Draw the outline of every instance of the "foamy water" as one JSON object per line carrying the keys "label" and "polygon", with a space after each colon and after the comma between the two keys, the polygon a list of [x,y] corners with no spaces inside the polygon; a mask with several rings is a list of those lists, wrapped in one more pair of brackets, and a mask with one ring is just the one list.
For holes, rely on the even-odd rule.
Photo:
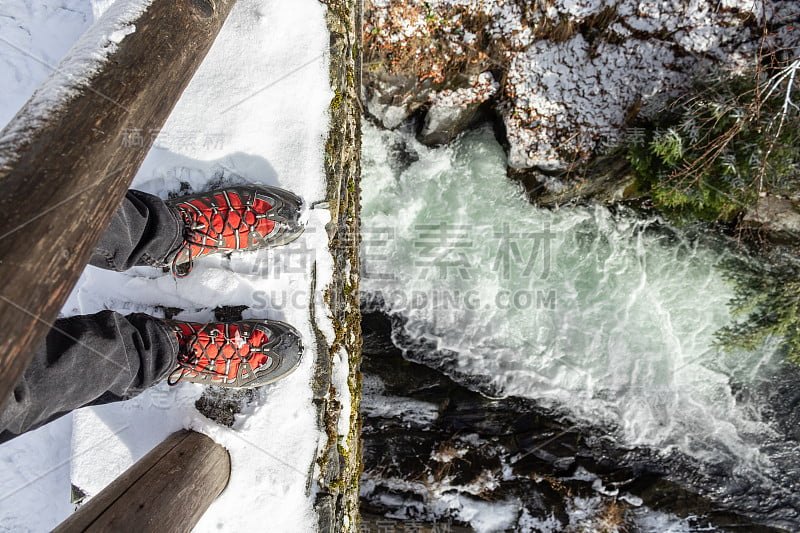
{"label": "foamy water", "polygon": [[421,339],[436,344],[443,369],[454,377],[481,376],[497,394],[531,397],[551,407],[567,410],[575,419],[608,428],[623,444],[648,446],[661,450],[677,449],[705,463],[730,462],[737,471],[766,472],[775,469],[771,456],[762,449],[765,441],[782,438],[761,416],[762,406],[755,400],[737,400],[733,387],[767,381],[783,363],[771,349],[758,353],[727,354],[713,346],[714,332],[730,320],[727,304],[732,290],[722,279],[718,265],[727,252],[703,239],[693,239],[655,218],[646,221],[629,214],[613,214],[603,207],[580,207],[551,210],[533,208],[519,186],[506,177],[504,152],[488,130],[471,133],[446,148],[431,149],[418,144],[409,134],[380,131],[368,124],[364,126],[363,234],[365,276],[361,287],[368,298],[385,300],[385,310],[408,318],[400,339]]}

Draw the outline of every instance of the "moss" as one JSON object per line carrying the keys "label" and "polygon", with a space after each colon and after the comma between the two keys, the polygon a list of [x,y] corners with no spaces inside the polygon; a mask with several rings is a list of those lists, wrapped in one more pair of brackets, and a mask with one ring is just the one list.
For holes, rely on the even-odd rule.
{"label": "moss", "polygon": [[331,32],[331,76],[334,94],[330,104],[330,131],[325,147],[325,166],[327,177],[327,189],[326,198],[330,206],[332,223],[337,229],[328,246],[334,258],[334,282],[324,290],[324,297],[332,313],[331,319],[335,335],[327,350],[331,364],[343,349],[351,368],[346,383],[351,397],[350,416],[347,435],[338,435],[339,420],[342,406],[335,401],[338,393],[331,383],[326,396],[327,407],[324,416],[327,445],[326,454],[339,454],[341,471],[329,471],[322,468],[320,483],[324,491],[335,496],[335,516],[347,516],[345,523],[324,524],[325,529],[358,531],[358,482],[361,471],[360,416],[360,342],[360,319],[358,289],[359,241],[349,236],[357,235],[359,226],[360,132],[360,120],[358,99],[360,92],[358,85],[360,62],[360,27],[356,27],[360,18],[360,3],[341,0],[327,0],[329,28]]}
{"label": "moss", "polygon": [[625,200],[633,198],[637,198],[642,196],[642,192],[638,183],[634,181],[624,189],[623,194],[623,199]]}
{"label": "moss", "polygon": [[796,168],[800,157],[800,121],[796,113],[787,117],[781,128],[777,119],[782,113],[780,99],[760,99],[763,87],[755,76],[720,76],[698,81],[688,94],[674,101],[654,120],[643,128],[641,137],[628,140],[626,149],[638,190],[648,193],[661,210],[678,222],[686,220],[731,221],[755,203],[762,191],[796,186],[798,179]]}
{"label": "moss", "polygon": [[334,96],[331,101],[330,108],[335,111],[340,108],[344,98],[340,90],[337,89]]}

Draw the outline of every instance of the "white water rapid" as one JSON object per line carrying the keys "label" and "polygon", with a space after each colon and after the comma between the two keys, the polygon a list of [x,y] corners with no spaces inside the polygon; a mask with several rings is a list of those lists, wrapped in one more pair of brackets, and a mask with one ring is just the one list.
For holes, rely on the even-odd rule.
{"label": "white water rapid", "polygon": [[[729,354],[714,346],[714,332],[729,322],[728,303],[732,289],[723,280],[718,266],[728,252],[708,238],[671,227],[655,216],[647,219],[597,206],[538,210],[527,201],[520,186],[506,177],[504,152],[489,129],[472,132],[448,146],[434,149],[419,145],[410,133],[386,132],[365,123],[363,141],[363,292],[370,302],[382,301],[384,311],[406,317],[399,344],[421,339],[436,346],[440,368],[460,382],[474,378],[494,394],[524,396],[568,413],[577,422],[604,428],[624,445],[648,447],[663,452],[678,450],[704,465],[724,464],[747,479],[779,476],[775,450],[765,448],[767,442],[784,441],[772,423],[761,415],[767,407],[760,396],[737,395],[742,386],[758,388],[775,375],[783,364],[774,350]],[[797,486],[797,475],[781,490]]]}

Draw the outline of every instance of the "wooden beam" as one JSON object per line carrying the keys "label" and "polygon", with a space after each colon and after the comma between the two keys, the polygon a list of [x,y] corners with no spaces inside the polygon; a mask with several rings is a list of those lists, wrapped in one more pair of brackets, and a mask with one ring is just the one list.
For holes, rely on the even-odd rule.
{"label": "wooden beam", "polygon": [[[91,251],[110,220],[152,144],[156,135],[213,43],[236,0],[138,0],[144,10],[127,25],[128,31],[115,32],[116,46],[105,37],[110,17],[121,17],[117,2],[85,35],[81,43],[103,42],[115,48],[98,66],[95,58],[102,50],[83,50],[79,46],[0,134],[0,331],[0,409],[34,351],[41,343],[89,259]],[[81,65],[92,64],[85,77],[81,77]],[[131,132],[143,133],[131,143]]]}
{"label": "wooden beam", "polygon": [[180,431],[172,435],[141,459],[103,490],[91,499],[53,531],[61,533],[72,533],[88,531],[108,532],[190,532],[210,505],[227,485],[230,474],[230,458],[227,450],[205,435],[190,431]]}

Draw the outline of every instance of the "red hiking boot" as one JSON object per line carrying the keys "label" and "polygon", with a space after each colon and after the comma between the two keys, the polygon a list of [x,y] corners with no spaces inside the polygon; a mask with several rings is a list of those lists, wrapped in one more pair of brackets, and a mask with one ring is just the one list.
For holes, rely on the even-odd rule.
{"label": "red hiking boot", "polygon": [[242,185],[178,198],[168,201],[167,205],[178,212],[184,223],[184,242],[172,260],[172,271],[179,278],[187,275],[195,258],[212,253],[221,253],[239,250],[254,250],[287,244],[297,238],[304,231],[299,219],[302,200],[291,192],[278,188],[259,185]]}
{"label": "red hiking boot", "polygon": [[179,342],[178,367],[169,375],[168,382],[171,386],[182,380],[209,385],[234,388],[251,388],[272,383],[291,373],[300,363],[303,347],[299,333],[291,326],[282,322],[265,320],[243,320],[238,322],[201,324],[177,321],[166,321],[174,330]]}

